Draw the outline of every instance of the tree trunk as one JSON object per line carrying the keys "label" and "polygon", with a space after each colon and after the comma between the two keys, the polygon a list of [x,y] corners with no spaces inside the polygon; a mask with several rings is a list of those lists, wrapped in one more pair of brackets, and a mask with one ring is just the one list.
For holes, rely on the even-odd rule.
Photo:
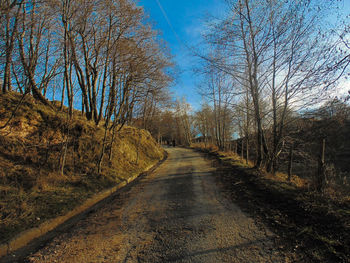
{"label": "tree trunk", "polygon": [[289,155],[288,170],[288,181],[291,181],[292,171],[293,154],[293,143],[290,148]]}
{"label": "tree trunk", "polygon": [[11,74],[12,56],[15,40],[15,36],[17,32],[18,18],[20,9],[20,5],[19,4],[17,11],[12,31],[10,34],[10,29],[11,25],[10,20],[10,15],[8,12],[6,15],[6,32],[5,53],[5,64],[3,81],[3,85],[2,89],[3,93],[7,93],[6,92],[11,90]]}
{"label": "tree trunk", "polygon": [[115,136],[115,131],[116,125],[113,125],[112,133],[111,144],[110,142],[109,156],[108,158],[110,162],[112,159],[113,147]]}
{"label": "tree trunk", "polygon": [[249,140],[247,136],[246,141],[246,163],[248,166],[249,158]]}
{"label": "tree trunk", "polygon": [[97,167],[98,167],[97,171],[98,175],[100,175],[102,168],[103,157],[104,157],[106,145],[107,135],[108,127],[108,123],[106,123],[104,129],[105,127],[104,137],[102,143],[102,147],[99,159],[98,160]]}
{"label": "tree trunk", "polygon": [[62,177],[64,174],[64,170],[66,159],[68,147],[69,133],[69,123],[67,123],[67,137],[63,146],[62,152],[63,151],[61,154],[61,157],[60,160],[61,158],[60,173]]}
{"label": "tree trunk", "polygon": [[326,181],[325,174],[325,147],[326,141],[327,140],[323,139],[321,144],[319,157],[318,164],[318,171],[316,181],[316,189],[318,192],[322,192],[324,189]]}

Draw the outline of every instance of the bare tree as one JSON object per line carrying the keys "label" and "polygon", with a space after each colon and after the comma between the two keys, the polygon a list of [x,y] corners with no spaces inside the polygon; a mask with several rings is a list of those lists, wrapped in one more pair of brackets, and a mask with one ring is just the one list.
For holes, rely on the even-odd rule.
{"label": "bare tree", "polygon": [[51,43],[51,35],[52,15],[51,11],[45,3],[38,3],[35,1],[31,2],[27,2],[22,5],[21,18],[17,36],[20,60],[23,68],[23,72],[28,82],[29,86],[28,86],[34,97],[46,105],[50,105],[42,93],[46,89],[49,82],[55,75],[59,61],[59,57],[52,61],[48,58],[53,54],[50,53]]}
{"label": "bare tree", "polygon": [[[220,50],[221,55],[214,59],[206,58],[214,67],[230,76],[242,87],[247,87],[252,102],[256,129],[256,149],[257,153],[256,166],[261,167],[263,163],[267,163],[267,170],[275,171],[279,154],[283,145],[286,116],[291,108],[301,108],[322,92],[323,86],[328,86],[334,76],[331,71],[327,70],[332,60],[334,52],[334,44],[330,35],[322,30],[321,22],[323,7],[314,1],[282,1],[237,0],[235,1],[228,1],[229,13],[228,17],[212,25],[212,33],[206,34],[206,39],[215,50]],[[271,128],[272,135],[268,134]]]}
{"label": "bare tree", "polygon": [[177,135],[175,139],[177,140],[179,144],[187,145],[191,145],[193,135],[192,137],[193,130],[192,121],[193,121],[190,114],[191,109],[189,104],[186,102],[184,98],[183,97],[180,101],[179,98],[176,102],[175,109],[175,123],[177,130]]}
{"label": "bare tree", "polygon": [[17,31],[18,25],[19,16],[21,8],[21,1],[1,1],[1,7],[0,11],[1,19],[0,21],[2,26],[1,34],[1,42],[3,42],[3,47],[2,47],[5,58],[4,74],[3,79],[2,88],[2,92],[4,93],[11,90],[11,71],[13,51],[14,50]]}
{"label": "bare tree", "polygon": [[214,143],[213,139],[215,138],[215,133],[214,131],[215,127],[213,110],[211,106],[207,103],[205,103],[201,108],[200,110],[196,112],[194,117],[195,119],[195,127],[197,128],[198,132],[203,139],[203,141],[206,147],[208,143]]}

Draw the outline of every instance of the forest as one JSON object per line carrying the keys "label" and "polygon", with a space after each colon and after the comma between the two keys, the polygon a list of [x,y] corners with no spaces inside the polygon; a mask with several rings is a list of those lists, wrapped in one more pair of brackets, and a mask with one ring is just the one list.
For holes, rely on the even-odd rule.
{"label": "forest", "polygon": [[[322,192],[327,185],[333,185],[337,191],[348,192],[350,147],[349,143],[350,93],[347,83],[350,45],[349,38],[349,22],[347,16],[342,15],[336,4],[325,1],[227,1],[227,17],[209,17],[206,22],[206,29],[202,35],[203,41],[207,47],[205,52],[191,50],[202,64],[193,70],[204,77],[198,85],[198,91],[203,99],[201,108],[195,110],[183,99],[177,99],[174,106],[175,110],[165,112],[161,110],[154,114],[153,122],[148,122],[148,126],[153,125],[152,133],[157,137],[174,138],[183,145],[202,144],[204,148],[214,148],[221,151],[231,151],[240,156],[246,162],[269,173],[284,172],[289,178],[294,174],[309,180],[312,187]],[[331,17],[338,13],[338,20]],[[177,124],[169,127],[169,123]]]}
{"label": "forest", "polygon": [[[6,128],[26,96],[32,96],[36,101],[62,112],[67,106],[67,119],[72,118],[75,109],[80,109],[87,120],[104,127],[105,132],[103,145],[107,144],[109,131],[113,131],[111,137],[126,124],[149,130],[158,141],[176,141],[183,146],[199,143],[222,150],[230,150],[254,165],[274,174],[278,171],[313,179],[316,188],[321,190],[327,183],[349,185],[349,168],[347,162],[350,152],[348,140],[349,122],[349,95],[340,94],[336,87],[347,80],[349,59],[349,22],[336,4],[325,1],[228,1],[226,17],[209,17],[205,23],[206,29],[202,36],[206,49],[201,53],[192,49],[193,55],[204,63],[194,71],[204,78],[197,88],[204,101],[200,109],[194,111],[184,98],[172,99],[169,90],[176,76],[171,55],[166,45],[159,36],[159,32],[153,29],[142,9],[131,1],[123,0],[80,1],[76,0],[20,1],[1,1],[1,85],[3,94],[14,91],[23,94],[18,104],[0,129]],[[105,149],[103,146],[98,166],[100,171]],[[339,14],[336,21],[332,16],[330,10]]]}

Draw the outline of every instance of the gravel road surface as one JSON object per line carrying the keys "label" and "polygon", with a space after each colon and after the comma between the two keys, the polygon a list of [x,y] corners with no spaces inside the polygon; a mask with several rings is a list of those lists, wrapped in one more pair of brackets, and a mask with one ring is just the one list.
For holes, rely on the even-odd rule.
{"label": "gravel road surface", "polygon": [[137,183],[120,191],[100,208],[90,213],[68,230],[59,234],[47,244],[39,250],[27,257],[26,262],[167,262],[275,262],[288,262],[274,245],[274,234],[262,225],[256,225],[254,219],[250,218],[236,206],[223,197],[220,187],[215,184],[215,169],[211,167],[210,161],[205,159],[200,153],[188,149],[178,148],[167,148],[170,157],[153,173],[140,179]]}

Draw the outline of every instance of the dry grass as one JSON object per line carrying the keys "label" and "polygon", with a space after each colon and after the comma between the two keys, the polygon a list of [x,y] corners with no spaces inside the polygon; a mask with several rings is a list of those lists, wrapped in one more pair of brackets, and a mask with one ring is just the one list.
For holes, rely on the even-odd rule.
{"label": "dry grass", "polygon": [[286,182],[290,183],[299,188],[306,188],[310,185],[310,181],[299,177],[297,175],[293,175],[292,174],[290,182],[288,179],[288,175],[284,173],[280,172],[276,172],[276,174],[274,175],[270,173],[264,172],[263,174],[264,178],[274,181],[282,182]]}
{"label": "dry grass", "polygon": [[214,144],[210,143],[195,143],[191,144],[191,147],[194,148],[207,151],[212,152],[216,152],[220,149]]}
{"label": "dry grass", "polygon": [[[78,111],[74,111],[74,118],[68,122],[66,113],[45,106],[36,102],[32,97],[27,96],[19,108],[15,116],[5,129],[0,130],[0,242],[6,241],[20,231],[36,226],[46,220],[63,214],[80,204],[90,196],[104,189],[112,186],[132,176],[141,172],[150,165],[155,163],[163,157],[163,151],[148,132],[130,127],[125,127],[116,135],[112,149],[112,160],[108,158],[109,148],[104,156],[101,174],[97,175],[97,161],[100,155],[104,130],[85,120]],[[0,94],[0,127],[7,121],[20,98],[20,94],[14,93]],[[68,143],[63,176],[59,173],[66,141]],[[108,147],[111,141],[111,134],[108,134]]]}
{"label": "dry grass", "polygon": [[[231,151],[219,151],[215,145],[201,143],[197,143],[190,146],[199,150],[212,153],[218,155],[221,160],[228,162],[232,165],[243,168],[250,168],[254,167],[254,162],[250,160],[246,160],[239,155]],[[274,175],[261,169],[260,174],[263,178],[276,182],[281,182],[290,184],[299,188],[309,188],[311,183],[310,180],[304,179],[296,175],[292,175],[290,181],[288,180],[288,176],[286,173],[278,172]]]}
{"label": "dry grass", "polygon": [[212,151],[200,144],[192,146],[200,151],[208,152],[220,161],[216,164],[218,176],[215,178],[220,181],[234,202],[240,206],[244,211],[261,220],[275,230],[281,238],[278,242],[284,244],[286,253],[295,253],[295,255],[307,255],[311,262],[348,262],[350,243],[350,192],[345,192],[344,187],[331,181],[323,194],[314,191],[309,180],[302,179],[294,174],[289,182],[286,173],[277,172],[275,176],[265,171],[254,169],[252,163],[247,164],[236,153]]}

